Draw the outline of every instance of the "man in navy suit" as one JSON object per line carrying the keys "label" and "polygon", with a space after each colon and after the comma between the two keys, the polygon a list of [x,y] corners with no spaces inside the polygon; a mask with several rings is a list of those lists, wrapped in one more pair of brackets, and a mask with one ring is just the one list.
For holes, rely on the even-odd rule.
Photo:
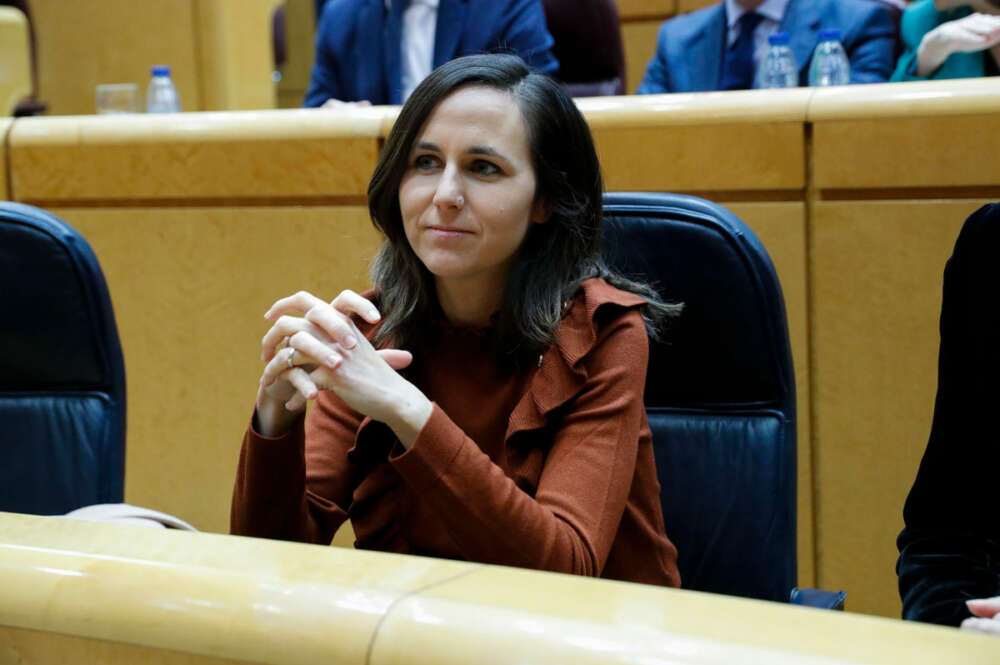
{"label": "man in navy suit", "polygon": [[438,66],[459,56],[488,52],[514,53],[539,70],[553,74],[559,67],[551,51],[553,41],[546,28],[544,11],[540,0],[327,0],[318,24],[314,66],[304,103],[306,107],[320,106],[329,100],[378,104],[401,104],[418,81],[414,71],[425,75]]}
{"label": "man in navy suit", "polygon": [[721,3],[667,20],[660,29],[656,53],[637,92],[641,94],[705,91],[753,87],[753,74],[768,45],[767,37],[777,31],[789,33],[791,49],[800,68],[800,85],[807,85],[808,66],[821,29],[839,29],[842,43],[850,60],[852,84],[887,81],[894,68],[894,52],[897,36],[895,24],[889,11],[879,3],[868,0],[726,0]]}

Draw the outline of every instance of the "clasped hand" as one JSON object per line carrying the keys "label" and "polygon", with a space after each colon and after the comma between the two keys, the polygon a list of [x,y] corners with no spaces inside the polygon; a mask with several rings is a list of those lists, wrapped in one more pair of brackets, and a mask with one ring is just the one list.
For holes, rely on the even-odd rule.
{"label": "clasped hand", "polygon": [[330,304],[305,291],[278,300],[264,316],[274,324],[262,340],[262,359],[266,362],[257,396],[258,425],[265,436],[274,436],[282,432],[321,390],[332,390],[350,407],[393,428],[403,441],[414,438],[430,414],[431,404],[418,389],[395,371],[410,365],[412,358],[410,352],[394,349],[376,350],[349,318],[355,314],[371,324],[382,318],[373,303],[350,290],[341,292]]}

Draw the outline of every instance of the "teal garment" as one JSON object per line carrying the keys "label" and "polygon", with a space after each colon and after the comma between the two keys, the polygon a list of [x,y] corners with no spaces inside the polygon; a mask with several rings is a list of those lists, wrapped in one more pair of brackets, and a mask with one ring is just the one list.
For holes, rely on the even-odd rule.
{"label": "teal garment", "polygon": [[986,72],[985,58],[989,56],[989,51],[970,53],[955,53],[948,57],[938,70],[928,77],[920,77],[916,75],[916,58],[917,50],[924,36],[939,25],[954,20],[963,18],[973,13],[968,7],[945,11],[936,10],[932,0],[917,0],[906,8],[902,16],[900,30],[905,49],[890,80],[895,81],[906,81],[982,77]]}

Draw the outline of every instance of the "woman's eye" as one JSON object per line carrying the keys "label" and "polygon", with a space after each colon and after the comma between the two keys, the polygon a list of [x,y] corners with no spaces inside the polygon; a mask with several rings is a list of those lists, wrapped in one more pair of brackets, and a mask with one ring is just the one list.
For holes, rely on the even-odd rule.
{"label": "woman's eye", "polygon": [[477,175],[488,176],[499,174],[501,171],[499,167],[492,163],[484,160],[475,160],[472,165],[472,169]]}
{"label": "woman's eye", "polygon": [[437,165],[437,159],[431,155],[424,154],[425,155],[418,155],[414,161],[414,167],[419,170],[427,170],[435,168]]}

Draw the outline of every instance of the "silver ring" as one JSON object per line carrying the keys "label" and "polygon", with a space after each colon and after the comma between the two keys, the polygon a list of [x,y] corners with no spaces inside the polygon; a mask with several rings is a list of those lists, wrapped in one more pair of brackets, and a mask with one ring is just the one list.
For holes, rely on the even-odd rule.
{"label": "silver ring", "polygon": [[295,366],[293,362],[294,357],[297,350],[291,347],[287,348],[291,348],[291,352],[288,357],[287,362],[287,367],[290,369]]}

